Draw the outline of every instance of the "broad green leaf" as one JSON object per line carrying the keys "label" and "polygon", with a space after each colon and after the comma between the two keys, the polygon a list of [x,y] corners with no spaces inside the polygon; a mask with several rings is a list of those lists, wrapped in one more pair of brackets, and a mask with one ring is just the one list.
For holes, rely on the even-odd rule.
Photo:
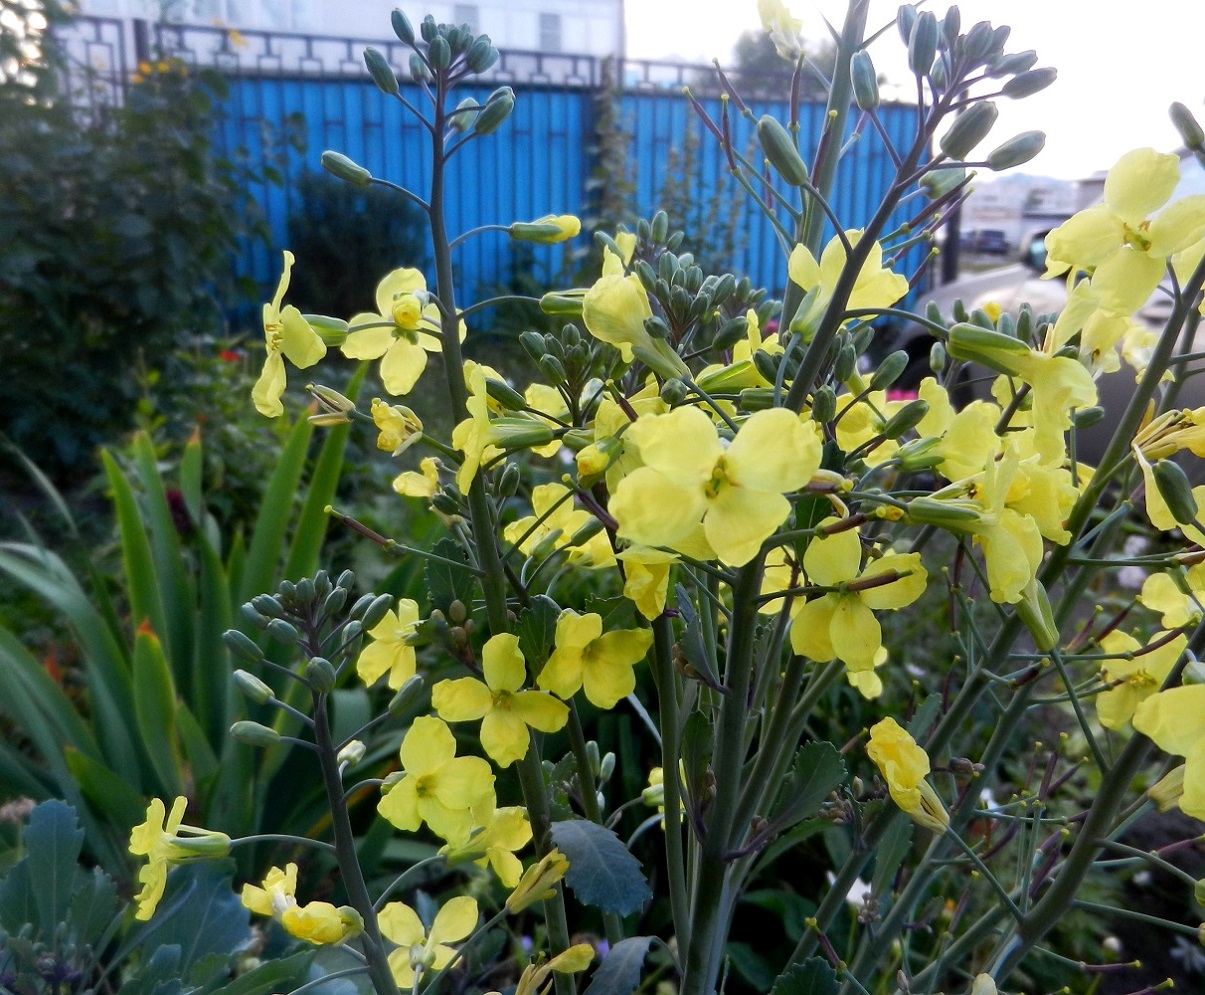
{"label": "broad green leaf", "polygon": [[536,595],[529,606],[520,613],[516,630],[520,649],[524,656],[530,673],[537,676],[548,659],[555,638],[556,624],[561,610],[552,599],[545,595]]}
{"label": "broad green leaf", "polygon": [[625,915],[638,911],[652,895],[640,864],[614,832],[602,826],[583,820],[573,820],[552,823],[550,830],[555,845],[571,862],[564,880],[583,904],[600,908],[604,911]]}
{"label": "broad green leaf", "polygon": [[225,984],[208,986],[205,990],[206,995],[268,995],[273,992],[287,992],[301,986],[317,951],[310,949],[283,958],[268,960]]}
{"label": "broad green leaf", "polygon": [[164,945],[156,944],[153,952],[140,971],[127,978],[118,991],[120,995],[177,995],[183,986],[181,975],[181,948],[177,945]]}
{"label": "broad green leaf", "polygon": [[66,919],[71,902],[72,890],[85,832],[79,827],[75,811],[63,801],[51,800],[38,805],[32,811],[22,837],[29,868],[29,882],[34,894],[42,935],[47,938],[53,937],[60,922]]}
{"label": "broad green leaf", "polygon": [[604,960],[594,973],[584,995],[630,995],[639,984],[644,961],[653,937],[639,936],[621,940],[611,947]]}
{"label": "broad green leaf", "polygon": [[88,871],[77,867],[69,912],[67,918],[72,941],[78,944],[87,944],[97,948],[98,942],[112,923],[120,908],[120,903],[113,880],[97,866]]}
{"label": "broad green leaf", "polygon": [[140,734],[151,765],[157,776],[162,795],[173,798],[183,792],[175,718],[177,699],[171,673],[160,640],[147,624],[143,623],[135,635],[134,666],[135,714]]}
{"label": "broad green leaf", "polygon": [[785,828],[817,812],[824,801],[845,779],[846,773],[844,763],[835,747],[826,742],[813,742],[800,749],[796,754],[790,771],[779,795],[780,803],[772,812],[771,820]]}
{"label": "broad green leaf", "polygon": [[835,971],[827,962],[814,956],[800,964],[794,965],[776,979],[771,990],[771,995],[837,995],[839,987]]}
{"label": "broad green leaf", "polygon": [[464,569],[459,569],[445,562],[430,560],[426,563],[425,576],[431,607],[447,614],[451,602],[458,599],[467,606],[472,603],[476,584],[474,576],[468,568],[468,557],[464,550],[451,538],[442,538],[431,551],[445,560],[466,564]]}

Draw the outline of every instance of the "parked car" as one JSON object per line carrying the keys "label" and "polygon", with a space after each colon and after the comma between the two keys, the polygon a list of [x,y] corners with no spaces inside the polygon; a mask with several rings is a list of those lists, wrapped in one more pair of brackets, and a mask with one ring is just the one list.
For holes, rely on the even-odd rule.
{"label": "parked car", "polygon": [[963,245],[966,251],[974,253],[997,255],[1008,255],[1011,247],[1004,231],[993,229],[982,229],[970,233],[963,241]]}

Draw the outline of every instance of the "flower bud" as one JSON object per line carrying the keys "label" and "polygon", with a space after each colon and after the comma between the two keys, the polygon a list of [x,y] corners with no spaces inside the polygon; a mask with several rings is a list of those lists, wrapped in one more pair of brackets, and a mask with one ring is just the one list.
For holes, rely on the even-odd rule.
{"label": "flower bud", "polygon": [[1038,649],[1042,652],[1048,652],[1058,645],[1059,634],[1047,593],[1042,583],[1035,578],[1029,582],[1023,590],[1021,600],[1015,605],[1017,614],[1031,634]]}
{"label": "flower bud", "polygon": [[713,338],[712,343],[713,348],[720,350],[726,350],[745,337],[747,329],[747,318],[743,314],[726,321],[719,329]]}
{"label": "flower bud", "polygon": [[986,158],[987,166],[994,171],[999,171],[1017,166],[1028,162],[1041,152],[1045,144],[1045,132],[1033,130],[1018,134],[993,150]]}
{"label": "flower bud", "polygon": [[996,331],[982,328],[965,322],[958,322],[950,330],[946,349],[955,359],[978,362],[998,372],[1016,376],[1020,370],[1015,360],[1030,356],[1031,350],[1025,343]]}
{"label": "flower bud", "polygon": [[383,620],[387,612],[392,608],[394,599],[391,595],[383,594],[374,598],[365,610],[360,618],[365,630],[372,630]]}
{"label": "flower bud", "polygon": [[1027,50],[1022,52],[1001,56],[995,59],[990,63],[987,75],[994,78],[1013,75],[1026,72],[1034,66],[1038,59],[1038,53],[1033,50]]}
{"label": "flower bud", "polygon": [[812,399],[811,409],[813,419],[820,424],[828,424],[836,415],[836,397],[833,389],[829,384],[825,384],[815,390]]}
{"label": "flower bud", "polygon": [[266,627],[269,634],[282,642],[294,644],[298,642],[300,638],[298,631],[294,626],[283,619],[279,618],[275,618],[270,621]]}
{"label": "flower bud", "polygon": [[581,227],[580,220],[573,215],[547,215],[535,221],[526,223],[517,222],[512,224],[507,231],[510,237],[518,241],[527,241],[542,244],[556,244],[574,238],[580,233]]}
{"label": "flower bud", "polygon": [[894,456],[899,460],[901,471],[910,472],[934,469],[944,461],[945,457],[937,450],[941,442],[941,438],[924,438],[914,440],[901,447]]}
{"label": "flower bud", "polygon": [[1171,119],[1186,147],[1193,151],[1202,151],[1205,147],[1205,133],[1190,110],[1183,103],[1175,102],[1170,106],[1169,111]]}
{"label": "flower bud", "polygon": [[916,399],[911,401],[898,411],[887,421],[882,430],[882,435],[891,440],[898,439],[907,432],[915,428],[927,415],[929,411],[929,403],[921,399]]}
{"label": "flower bud", "polygon": [[256,676],[242,669],[236,669],[232,674],[232,678],[239,691],[250,700],[257,704],[265,704],[275,698],[272,688]]}
{"label": "flower bud", "polygon": [[391,15],[392,26],[395,33],[399,40],[408,45],[413,45],[415,38],[415,34],[412,26],[409,20],[401,10],[395,8]]}
{"label": "flower bud", "polygon": [[252,604],[248,603],[241,606],[240,611],[244,619],[256,627],[262,629],[266,629],[270,619],[256,610]]}
{"label": "flower bud", "polygon": [[962,167],[947,167],[930,171],[925,174],[919,182],[927,197],[932,200],[936,200],[955,188],[965,180],[967,175],[966,169]]}
{"label": "flower bud", "polygon": [[968,505],[962,505],[949,501],[933,498],[919,497],[907,502],[907,514],[913,522],[936,525],[958,531],[972,529],[979,523],[982,517],[981,509]]}
{"label": "flower bud", "polygon": [[307,664],[305,670],[305,677],[314,692],[321,693],[326,693],[333,690],[337,681],[337,672],[329,660],[321,657],[314,657]]}
{"label": "flower bud", "polygon": [[839,347],[834,364],[834,379],[841,383],[847,383],[853,378],[857,371],[857,353],[852,343],[847,340]]}
{"label": "flower bud", "polygon": [[925,76],[930,72],[935,58],[938,36],[938,25],[935,15],[929,11],[918,12],[912,25],[908,40],[908,57],[910,71],[917,76]]}
{"label": "flower bud", "polygon": [[576,463],[579,482],[584,488],[590,486],[601,477],[623,450],[622,442],[614,437],[607,437],[580,450],[576,455]]}
{"label": "flower bud", "polygon": [[511,498],[516,494],[521,483],[521,473],[517,465],[509,462],[503,470],[498,483],[498,496],[503,499]]}
{"label": "flower bud", "polygon": [[454,112],[449,118],[449,127],[458,132],[466,132],[471,126],[476,113],[480,110],[480,105],[473,97],[465,97],[458,104]]}
{"label": "flower bud", "polygon": [[907,352],[903,350],[897,350],[885,358],[871,377],[869,384],[870,390],[885,390],[896,382],[911,361]]}
{"label": "flower bud", "polygon": [[1164,459],[1154,463],[1152,470],[1154,479],[1160,495],[1166,503],[1172,515],[1180,525],[1191,525],[1199,515],[1199,509],[1186,473],[1178,464],[1171,460]]}
{"label": "flower bud", "polygon": [[388,95],[397,95],[400,91],[399,83],[393,70],[382,53],[375,48],[369,47],[364,50],[363,58],[369,73],[377,87],[384,93]]}
{"label": "flower bud", "polygon": [[369,170],[357,164],[345,155],[331,150],[323,151],[320,159],[321,165],[325,170],[334,176],[360,188],[368,188],[371,184],[372,176]]}
{"label": "flower bud", "polygon": [[1075,409],[1073,416],[1074,427],[1078,430],[1083,430],[1101,422],[1108,412],[1102,407],[1098,405],[1085,408]]}
{"label": "flower bud", "polygon": [[1021,98],[1035,94],[1045,89],[1053,83],[1057,77],[1057,70],[1052,67],[1045,67],[1021,73],[1006,82],[1001,88],[1002,95],[1015,99]]}
{"label": "flower bud", "polygon": [[546,353],[537,360],[537,365],[543,377],[551,384],[563,384],[568,380],[567,373],[562,363],[556,356]]}
{"label": "flower bud", "polygon": [[[337,347],[342,345],[346,340],[349,330],[349,324],[346,320],[324,315],[306,313],[302,316],[310,327],[322,340],[327,347]],[[334,390],[329,392],[335,394]]]}
{"label": "flower bud", "polygon": [[479,135],[488,135],[494,132],[509,117],[513,110],[515,102],[513,90],[509,87],[502,87],[492,93],[489,98],[484,109],[478,115],[474,123],[474,132]]}
{"label": "flower bud", "polygon": [[396,693],[387,705],[387,710],[389,714],[396,717],[404,715],[413,710],[420,700],[424,692],[424,681],[422,677],[416,674],[409,678]]}
{"label": "flower bud", "polygon": [[364,757],[366,753],[366,745],[360,740],[356,739],[350,741],[338,751],[336,759],[340,765],[345,764],[351,766],[360,762]]}
{"label": "flower bud", "polygon": [[437,36],[428,42],[427,61],[431,68],[437,72],[447,68],[450,64],[452,56],[450,44],[444,36]]}
{"label": "flower bud", "polygon": [[669,378],[662,386],[660,393],[660,398],[672,407],[682,403],[689,393],[689,389],[683,381],[677,378]]}
{"label": "flower bud", "polygon": [[545,314],[577,318],[581,317],[583,309],[583,298],[579,296],[569,296],[550,292],[543,295],[540,301],[540,308]]}
{"label": "flower bud", "polygon": [[223,640],[228,650],[244,662],[255,664],[263,660],[264,654],[258,645],[243,633],[234,629],[226,631],[223,635]]}
{"label": "flower bud", "polygon": [[851,78],[855,101],[860,110],[867,111],[877,108],[879,104],[879,92],[876,72],[869,54],[865,49],[860,49],[852,55],[850,62]]}
{"label": "flower bud", "polygon": [[340,611],[345,603],[348,596],[348,591],[343,588],[333,588],[324,598],[321,610],[323,616],[329,617]]}
{"label": "flower bud", "polygon": [[276,746],[281,740],[280,734],[276,730],[256,722],[245,720],[234,722],[230,729],[230,735],[237,741],[248,745],[265,747]]}
{"label": "flower bud", "polygon": [[471,72],[479,74],[485,72],[495,64],[500,56],[498,52],[492,45],[491,40],[487,35],[482,35],[473,42],[466,55],[465,60],[466,66]]}
{"label": "flower bud", "polygon": [[429,82],[432,78],[427,65],[422,58],[417,52],[412,52],[409,58],[409,73],[411,78],[416,82]]}
{"label": "flower bud", "polygon": [[500,404],[506,409],[514,411],[522,411],[527,405],[525,397],[503,381],[488,376],[485,380],[486,391],[489,397]]}
{"label": "flower bud", "polygon": [[1166,812],[1177,806],[1184,793],[1185,767],[1182,763],[1176,767],[1155,784],[1147,790],[1147,794],[1155,802],[1159,812]]}
{"label": "flower bud", "polygon": [[986,138],[997,119],[998,110],[993,101],[984,101],[972,105],[956,117],[952,125],[939,141],[939,149],[953,160],[962,160],[982,141]]}
{"label": "flower bud", "polygon": [[757,124],[758,139],[765,157],[786,182],[794,186],[801,186],[808,181],[807,169],[790,135],[777,119],[769,115],[762,115]]}

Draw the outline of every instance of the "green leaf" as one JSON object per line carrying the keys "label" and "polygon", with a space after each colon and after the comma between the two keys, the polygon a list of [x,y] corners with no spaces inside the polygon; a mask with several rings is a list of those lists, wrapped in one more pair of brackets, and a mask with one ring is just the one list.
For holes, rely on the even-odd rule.
{"label": "green leaf", "polygon": [[0,883],[0,930],[15,936],[28,924],[34,922],[37,911],[33,888],[30,881],[29,860],[24,858],[11,868],[9,872]]}
{"label": "green leaf", "polygon": [[845,779],[846,772],[843,760],[834,746],[826,742],[814,742],[803,747],[796,753],[791,770],[779,795],[781,804],[773,810],[771,819],[785,828],[817,812],[824,801]]}
{"label": "green leaf", "polygon": [[469,570],[467,553],[452,539],[444,538],[435,544],[432,552],[445,559],[465,564],[465,569],[460,569],[444,562],[429,560],[425,568],[425,578],[432,609],[437,609],[447,614],[451,601],[458,600],[467,606],[472,603],[475,586],[475,578]]}
{"label": "green leaf", "polygon": [[[83,797],[112,824],[123,829],[129,829],[140,822],[145,813],[146,799],[140,791],[130,785],[103,763],[94,760],[73,748],[67,748],[64,752],[64,760],[71,773],[74,783],[78,783]],[[95,846],[98,840],[90,832],[88,836],[90,846]],[[124,859],[111,866],[123,866]]]}
{"label": "green leaf", "polygon": [[29,876],[43,937],[49,938],[54,936],[58,926],[67,917],[78,860],[83,847],[84,831],[79,828],[75,811],[63,801],[52,800],[40,804],[33,809],[22,837],[29,868]]}
{"label": "green leaf", "polygon": [[549,656],[555,637],[556,626],[560,611],[559,606],[547,595],[537,595],[532,601],[529,607],[524,609],[520,614],[516,630],[520,649],[526,660],[529,671],[534,675],[538,676]]}
{"label": "green leaf", "polygon": [[711,763],[713,748],[713,728],[705,715],[696,710],[687,717],[681,741],[681,760],[684,776],[684,785],[688,802],[696,813],[700,812]]}
{"label": "green leaf", "polygon": [[724,950],[737,974],[747,982],[754,991],[765,992],[775,981],[775,969],[767,958],[747,943],[739,941],[730,941],[725,944]]}
{"label": "green leaf", "polygon": [[183,987],[181,976],[181,948],[177,945],[156,945],[155,950],[140,971],[128,978],[118,991],[120,995],[177,995]]}
{"label": "green leaf", "polygon": [[179,751],[175,720],[177,704],[174,686],[162,644],[156,634],[144,622],[135,635],[134,664],[135,714],[143,743],[164,795],[174,797],[181,794],[182,780],[179,761]]}
{"label": "green leaf", "polygon": [[637,936],[621,940],[612,946],[605,959],[595,972],[584,995],[630,995],[639,984],[644,961],[653,937]]}
{"label": "green leaf", "polygon": [[839,987],[835,970],[822,958],[812,957],[800,964],[794,965],[775,980],[770,995],[837,995]]}
{"label": "green leaf", "polygon": [[625,915],[638,911],[652,895],[639,863],[613,831],[582,819],[551,823],[550,831],[556,846],[571,862],[565,881],[583,904],[600,908],[604,911]]}
{"label": "green leaf", "polygon": [[206,991],[215,995],[268,995],[273,992],[290,991],[301,986],[315,954],[315,950],[304,950],[288,957],[269,960],[246,972],[227,984],[209,987]]}
{"label": "green leaf", "polygon": [[76,944],[96,947],[97,942],[111,925],[121,906],[113,880],[98,867],[93,867],[90,872],[77,868],[70,908],[67,919],[72,939]]}
{"label": "green leaf", "polygon": [[698,614],[687,590],[682,584],[676,586],[676,603],[684,624],[678,644],[682,654],[705,685],[716,690],[724,690],[723,685],[704,638]]}
{"label": "green leaf", "polygon": [[938,694],[929,696],[917,709],[912,718],[907,724],[907,731],[914,739],[923,744],[929,730],[937,718],[942,702],[942,696]]}

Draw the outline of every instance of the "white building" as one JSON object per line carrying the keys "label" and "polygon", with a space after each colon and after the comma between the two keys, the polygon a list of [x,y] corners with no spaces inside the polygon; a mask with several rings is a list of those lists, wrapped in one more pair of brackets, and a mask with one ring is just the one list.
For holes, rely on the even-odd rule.
{"label": "white building", "polygon": [[218,26],[245,31],[264,31],[385,40],[394,39],[389,23],[392,10],[399,5],[416,26],[427,13],[442,23],[468,24],[475,32],[488,34],[496,48],[503,49],[604,56],[624,53],[623,0],[477,0],[466,2],[398,0],[81,0],[81,12],[86,15],[187,25]]}

